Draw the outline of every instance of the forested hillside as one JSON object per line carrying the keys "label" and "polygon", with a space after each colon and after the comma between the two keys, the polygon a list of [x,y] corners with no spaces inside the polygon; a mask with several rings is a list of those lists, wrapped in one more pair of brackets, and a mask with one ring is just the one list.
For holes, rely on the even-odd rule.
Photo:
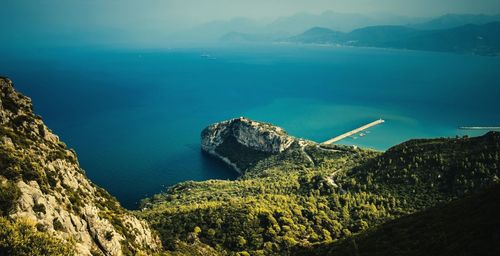
{"label": "forested hillside", "polygon": [[322,244],[332,244],[394,219],[449,201],[471,192],[476,191],[498,182],[499,169],[500,133],[490,133],[484,136],[476,138],[413,140],[394,147],[383,153],[370,150],[339,146],[328,147],[311,144],[303,147],[297,142],[285,151],[262,160],[237,181],[225,181],[185,182],[172,187],[165,193],[144,201],[141,216],[147,219],[159,232],[164,245],[168,247],[178,241],[198,240],[213,247],[221,254],[258,255],[288,255],[306,248],[314,248]]}
{"label": "forested hillside", "polygon": [[309,255],[313,256],[334,255],[344,256],[359,255],[373,256],[392,255],[402,255],[406,256],[417,255],[472,255],[476,256],[483,255],[498,255],[500,251],[500,228],[500,218],[500,187],[498,184],[485,190],[448,203],[439,205],[423,211],[391,221],[359,235],[348,238],[338,243],[323,244],[316,247],[299,249],[295,255]]}

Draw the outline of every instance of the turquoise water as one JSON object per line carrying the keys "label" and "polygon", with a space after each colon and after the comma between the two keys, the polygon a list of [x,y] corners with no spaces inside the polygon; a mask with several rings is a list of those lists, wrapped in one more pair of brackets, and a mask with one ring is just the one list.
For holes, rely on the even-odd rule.
{"label": "turquoise water", "polygon": [[[464,135],[464,131],[457,130],[458,126],[473,125],[500,126],[500,58],[421,52],[374,49],[288,46],[280,45],[237,48],[139,50],[79,49],[38,50],[1,53],[0,72],[11,77],[19,90],[33,99],[36,111],[61,138],[77,151],[82,166],[93,181],[111,192],[127,207],[133,208],[138,200],[159,192],[166,187],[185,180],[234,179],[236,174],[220,163],[202,155],[199,148],[200,131],[211,123],[230,118],[241,116],[274,123],[285,128],[292,135],[318,141],[323,141],[379,118],[384,118],[387,122],[370,129],[367,135],[356,139],[350,138],[341,142],[383,150],[410,138]],[[202,53],[208,53],[216,59],[201,58]]]}

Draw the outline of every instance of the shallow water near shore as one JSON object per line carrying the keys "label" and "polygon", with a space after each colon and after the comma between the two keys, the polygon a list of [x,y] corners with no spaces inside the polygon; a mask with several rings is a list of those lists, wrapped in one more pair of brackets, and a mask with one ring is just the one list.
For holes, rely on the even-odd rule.
{"label": "shallow water near shore", "polygon": [[[50,128],[77,151],[81,165],[93,181],[115,195],[125,207],[135,208],[140,199],[160,192],[166,187],[185,180],[235,179],[237,174],[221,163],[201,154],[199,146],[200,132],[206,126],[214,122],[241,116],[276,124],[286,129],[291,135],[321,142],[380,118],[387,122],[370,129],[361,136],[346,139],[341,143],[383,150],[411,138],[425,138],[462,135],[479,135],[485,132],[458,130],[458,126],[499,126],[500,58],[437,53],[376,49],[270,45],[247,48],[228,48],[149,50],[86,49],[82,50],[41,50],[29,52],[5,52],[0,60],[0,72],[13,80],[17,89],[33,99],[36,113],[41,115]],[[211,58],[202,57],[206,52]]]}

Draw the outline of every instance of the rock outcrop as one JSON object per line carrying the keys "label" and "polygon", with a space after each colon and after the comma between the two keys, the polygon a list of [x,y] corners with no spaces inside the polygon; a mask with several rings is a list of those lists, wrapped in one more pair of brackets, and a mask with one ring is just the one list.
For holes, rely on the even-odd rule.
{"label": "rock outcrop", "polygon": [[217,157],[227,163],[240,173],[244,172],[248,168],[259,160],[270,155],[280,153],[288,149],[296,140],[294,137],[288,135],[282,128],[271,125],[271,124],[253,121],[247,118],[241,117],[235,119],[213,124],[203,130],[201,136],[201,144],[202,150]]}
{"label": "rock outcrop", "polygon": [[14,219],[23,218],[34,222],[39,231],[48,232],[54,236],[72,242],[78,255],[125,255],[150,254],[160,250],[161,246],[158,238],[145,221],[138,219],[120,206],[118,202],[103,189],[93,184],[85,175],[78,163],[76,154],[71,150],[52,133],[43,122],[41,118],[33,113],[31,100],[15,91],[9,79],[0,77],[0,183],[14,185],[16,198],[9,207],[5,207],[0,212]]}

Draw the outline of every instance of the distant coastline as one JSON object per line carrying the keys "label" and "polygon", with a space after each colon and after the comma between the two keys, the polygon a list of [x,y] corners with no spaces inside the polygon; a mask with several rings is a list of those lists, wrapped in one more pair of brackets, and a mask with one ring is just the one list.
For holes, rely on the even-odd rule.
{"label": "distant coastline", "polygon": [[493,130],[497,131],[495,130],[500,130],[500,127],[488,126],[489,127],[474,126],[468,127],[470,126],[462,126],[458,128],[461,130]]}

